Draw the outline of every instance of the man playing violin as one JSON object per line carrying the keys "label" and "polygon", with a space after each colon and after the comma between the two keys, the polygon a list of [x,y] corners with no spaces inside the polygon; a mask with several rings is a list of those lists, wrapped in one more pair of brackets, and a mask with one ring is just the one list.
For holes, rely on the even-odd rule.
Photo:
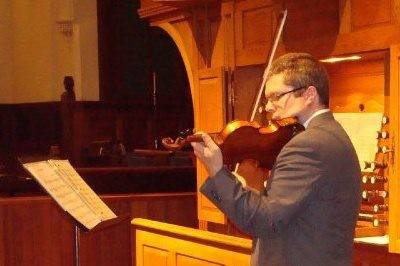
{"label": "man playing violin", "polygon": [[206,167],[209,177],[199,190],[222,211],[242,230],[253,237],[253,251],[250,265],[351,265],[354,231],[361,199],[360,169],[357,156],[349,137],[328,108],[329,100],[329,80],[325,68],[309,54],[299,53],[292,53],[281,56],[273,63],[266,83],[265,94],[267,100],[266,111],[271,113],[273,119],[296,117],[306,129],[292,138],[281,150],[270,173],[268,180],[263,191],[256,191],[243,185],[223,164],[222,154],[219,148],[207,134],[202,135],[204,143],[192,143],[196,155]]}

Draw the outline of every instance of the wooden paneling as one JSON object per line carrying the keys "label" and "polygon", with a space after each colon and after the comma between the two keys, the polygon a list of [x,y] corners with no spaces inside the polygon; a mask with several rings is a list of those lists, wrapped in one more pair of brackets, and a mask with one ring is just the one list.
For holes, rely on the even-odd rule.
{"label": "wooden paneling", "polygon": [[234,7],[235,3],[226,1],[221,4],[221,17],[223,26],[224,34],[224,59],[223,66],[227,68],[233,69],[235,66],[235,44],[234,21]]}
{"label": "wooden paneling", "polygon": [[[124,223],[109,227],[101,231],[82,231],[78,234],[79,250],[79,257],[75,252],[75,223],[50,197],[22,197],[6,198],[2,197],[0,201],[0,266],[9,266],[42,265],[50,266],[63,265],[67,266],[74,265],[130,265],[133,256],[131,242],[131,234],[130,218]],[[132,217],[149,218],[197,228],[196,207],[196,193],[172,193],[170,194],[134,194],[118,196],[107,196],[101,197],[113,211],[119,216],[128,214]]]}
{"label": "wooden paneling", "polygon": [[254,1],[239,1],[235,6],[235,14],[234,18],[235,22],[235,55],[236,65],[239,66],[254,64],[261,64],[266,62],[269,49],[272,44],[273,38],[273,29],[275,28],[276,20],[271,1],[265,1],[258,0]]}
{"label": "wooden paneling", "polygon": [[200,129],[206,132],[217,132],[223,128],[224,122],[224,109],[225,97],[223,89],[222,69],[217,68],[215,69],[209,69],[203,70],[199,72],[199,110],[201,110],[200,114],[199,125],[199,129]]}
{"label": "wooden paneling", "polygon": [[[198,195],[198,219],[202,221],[206,221],[225,224],[226,222],[226,218],[224,214],[210,201],[202,194],[200,192]],[[197,166],[197,176],[198,190],[205,181],[208,175],[207,171],[206,170],[203,165],[199,162]],[[202,225],[203,230],[204,229],[208,228],[206,223]]]}
{"label": "wooden paneling", "polygon": [[351,0],[351,4],[352,28],[353,30],[357,30],[364,27],[370,27],[379,26],[379,24],[387,24],[391,23],[391,17],[392,13],[391,4],[395,1],[389,0],[383,0],[379,1],[369,0]]}
{"label": "wooden paneling", "polygon": [[[199,72],[199,109],[200,111],[199,116],[198,129],[207,132],[218,132],[223,129],[224,122],[223,118],[225,117],[224,112],[224,95],[222,81],[222,69],[207,69]],[[206,220],[223,223],[225,220],[223,214],[208,200],[201,194],[199,194],[198,206],[199,220]],[[207,176],[207,172],[202,164],[198,163],[197,166],[197,173],[198,187],[202,184]]]}
{"label": "wooden paneling", "polygon": [[155,166],[145,167],[141,167],[101,167],[79,168],[77,170],[78,172],[95,192],[99,194],[145,193],[178,192],[195,192],[195,168],[186,166]]}
{"label": "wooden paneling", "polygon": [[220,67],[223,65],[224,55],[224,44],[225,34],[223,25],[221,22],[220,10],[219,6],[208,6],[205,8],[200,8],[196,9],[195,22],[195,26],[196,39],[198,46],[198,69],[203,69]]}
{"label": "wooden paneling", "polygon": [[61,209],[48,199],[42,198],[28,198],[6,199],[2,198],[0,201],[0,228],[1,242],[0,247],[5,248],[0,253],[2,256],[0,260],[2,266],[43,265],[74,265],[74,232],[71,218],[66,215]]}
{"label": "wooden paneling", "polygon": [[[72,161],[74,165],[81,166],[85,166],[85,157],[91,144],[97,141],[119,141],[125,145],[128,151],[137,148],[153,147],[153,141],[148,143],[148,137],[151,133],[145,122],[150,120],[150,111],[151,107],[147,105],[123,104],[114,104],[102,102],[76,102],[73,108],[73,140]],[[133,125],[132,121],[137,121]],[[117,139],[117,137],[122,137],[122,139]]]}
{"label": "wooden paneling", "polygon": [[210,67],[210,49],[209,45],[210,37],[210,27],[208,26],[207,19],[201,9],[196,9],[194,17],[194,22],[193,20],[194,26],[193,31],[195,40],[196,40],[197,49],[194,51],[197,65],[196,68],[201,69],[207,68],[207,66]]}
{"label": "wooden paneling", "polygon": [[192,192],[185,193],[173,193],[143,194],[135,195],[132,199],[131,212],[133,217],[146,218],[154,220],[186,226],[193,228],[197,227],[196,193]]}
{"label": "wooden paneling", "polygon": [[336,43],[336,39],[338,35],[339,27],[339,14],[337,1],[328,1],[313,0],[309,1],[288,1],[285,7],[288,11],[287,21],[283,33],[282,41],[279,47],[284,47],[284,52],[306,52],[318,57],[319,56],[324,57],[330,55]]}
{"label": "wooden paneling", "polygon": [[375,59],[352,62],[340,63],[330,65],[326,65],[330,76],[330,107],[335,112],[360,112],[360,105],[364,106],[363,112],[376,112],[385,113],[385,82],[384,61],[383,55],[380,59]]}
{"label": "wooden paneling", "polygon": [[[116,167],[98,167],[76,168],[77,172],[81,175],[85,182],[98,194],[118,194],[141,193],[185,192],[196,192],[196,178],[195,174],[196,170],[193,166],[165,166],[159,166]],[[44,195],[45,191],[41,189],[37,182],[32,179],[24,179],[31,176],[24,172],[14,174],[5,172],[7,173],[0,173],[0,196],[17,196]],[[143,163],[143,159],[138,161]]]}
{"label": "wooden paneling", "polygon": [[0,104],[0,145],[4,146],[14,151],[18,154],[27,154],[31,155],[38,154],[43,154],[48,155],[51,145],[59,143],[61,136],[61,127],[59,103],[55,102],[47,102],[43,103],[15,104]]}
{"label": "wooden paneling", "polygon": [[[136,242],[136,266],[150,265],[145,262],[159,260],[163,263],[167,262],[167,265],[182,266],[224,265],[240,265],[242,266],[250,264],[251,241],[246,239],[223,235],[165,223],[161,223],[143,219],[135,219],[132,221]],[[160,264],[151,264],[155,266]]]}
{"label": "wooden paneling", "polygon": [[[152,265],[146,263],[159,260],[166,264],[152,264],[155,265],[197,266],[208,265],[249,265],[251,246],[251,240],[242,238],[223,235],[170,224],[162,223],[144,219],[134,219],[132,223],[134,231],[132,231],[136,240],[136,251],[137,257],[135,262],[137,266],[148,265]],[[373,265],[392,266],[399,265],[400,261],[400,255],[389,253],[387,247],[361,243],[355,243],[353,254],[353,265],[358,266]]]}
{"label": "wooden paneling", "polygon": [[[388,49],[391,45],[399,42],[400,40],[398,36],[400,36],[400,28],[396,25],[392,25],[388,26],[384,25],[382,26],[372,27],[367,29],[344,34],[338,35],[335,40],[335,44],[334,48],[329,52],[336,55],[340,54],[353,53],[363,52],[377,50]],[[323,55],[327,56],[328,54]]]}
{"label": "wooden paneling", "polygon": [[117,199],[106,200],[109,207],[119,216],[128,216],[123,220],[115,224],[110,225],[102,229],[89,231],[82,229],[76,231],[76,242],[78,246],[75,249],[78,255],[76,265],[95,266],[101,265],[130,266],[129,261],[133,258],[130,250],[131,246],[131,240],[129,236],[126,235],[130,233],[129,223],[131,199],[124,197]]}
{"label": "wooden paneling", "polygon": [[331,54],[338,54],[387,49],[392,45],[399,42],[400,31],[399,26],[400,1],[396,0],[384,0],[380,1],[364,0],[339,0],[340,32],[334,39],[335,44]]}
{"label": "wooden paneling", "polygon": [[210,67],[215,68],[220,67],[223,65],[224,61],[224,39],[226,38],[224,35],[224,28],[222,23],[221,25],[221,20],[220,16],[213,18],[210,22],[210,32],[211,36],[215,36],[215,44],[211,43],[211,63]]}
{"label": "wooden paneling", "polygon": [[169,265],[168,260],[168,252],[167,250],[159,249],[154,247],[148,246],[143,246],[143,258],[144,258],[143,262],[143,266],[150,266],[154,265],[167,266]]}
{"label": "wooden paneling", "polygon": [[196,258],[190,257],[192,256],[187,256],[183,254],[178,254],[176,258],[176,265],[180,265],[185,266],[183,265],[192,266],[215,266],[222,265],[219,263],[214,263],[208,260]]}

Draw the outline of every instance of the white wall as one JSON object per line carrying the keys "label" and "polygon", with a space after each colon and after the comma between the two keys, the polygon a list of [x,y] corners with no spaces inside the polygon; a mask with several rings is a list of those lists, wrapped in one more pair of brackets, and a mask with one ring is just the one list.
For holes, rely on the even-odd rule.
{"label": "white wall", "polygon": [[74,0],[75,21],[74,28],[74,62],[75,72],[74,72],[78,79],[77,89],[76,91],[77,99],[88,100],[99,100],[99,79],[98,56],[98,42],[97,19],[97,6],[95,0]]}
{"label": "white wall", "polygon": [[[0,0],[0,103],[18,103],[35,102],[58,101],[63,90],[62,80],[65,75],[73,75],[76,83],[77,100],[98,100],[99,95],[98,74],[97,21],[96,0],[55,0],[37,0],[33,1],[21,0]],[[65,34],[58,28],[56,21],[72,20],[74,28],[72,34]]]}

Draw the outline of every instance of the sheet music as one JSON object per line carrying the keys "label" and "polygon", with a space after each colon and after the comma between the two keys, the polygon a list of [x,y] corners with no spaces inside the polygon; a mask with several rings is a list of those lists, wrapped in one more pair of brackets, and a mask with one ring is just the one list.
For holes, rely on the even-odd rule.
{"label": "sheet music", "polygon": [[22,164],[35,178],[41,185],[60,206],[74,217],[78,221],[87,228],[91,229],[102,221],[117,217],[101,200],[82,179],[69,163],[67,160],[57,160],[55,161],[45,161]]}
{"label": "sheet music", "polygon": [[335,118],[343,127],[349,136],[355,148],[360,164],[362,171],[367,172],[373,171],[370,169],[364,169],[364,161],[370,162],[375,160],[376,150],[378,144],[378,140],[376,138],[376,132],[381,130],[382,113],[334,113]]}
{"label": "sheet music", "polygon": [[101,216],[101,219],[104,220],[115,218],[116,216],[111,210],[98,196],[83,180],[69,162],[68,160],[49,160],[49,163],[55,165],[58,171],[60,171],[62,176],[64,177],[66,181],[70,183],[72,187],[77,189],[82,197],[88,204],[88,205],[92,207],[94,212]]}

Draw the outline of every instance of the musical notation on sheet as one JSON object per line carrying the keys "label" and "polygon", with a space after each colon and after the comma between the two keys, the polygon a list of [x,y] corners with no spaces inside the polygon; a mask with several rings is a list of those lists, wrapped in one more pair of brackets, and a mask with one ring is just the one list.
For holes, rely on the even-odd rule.
{"label": "musical notation on sheet", "polygon": [[23,164],[24,166],[35,178],[40,184],[61,207],[70,214],[78,221],[88,229],[92,228],[101,222],[110,219],[117,217],[112,211],[83,180],[67,160],[49,160],[47,161],[43,161]]}

